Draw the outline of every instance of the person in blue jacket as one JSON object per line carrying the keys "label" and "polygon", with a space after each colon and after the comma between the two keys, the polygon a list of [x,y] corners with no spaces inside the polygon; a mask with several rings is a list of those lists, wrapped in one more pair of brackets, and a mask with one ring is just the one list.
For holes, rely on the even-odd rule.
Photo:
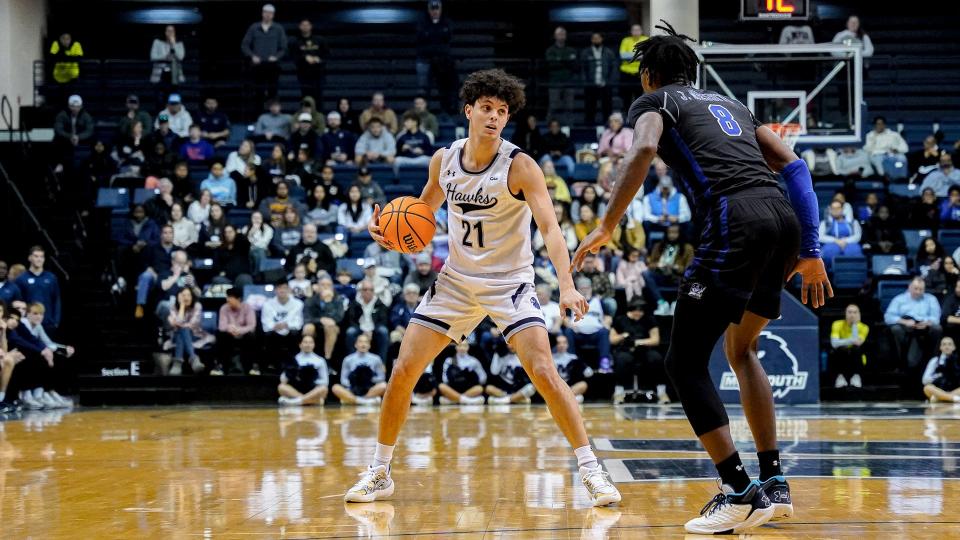
{"label": "person in blue jacket", "polygon": [[55,330],[59,327],[61,318],[61,295],[58,279],[53,273],[44,270],[45,256],[45,249],[38,245],[30,249],[28,260],[30,264],[29,269],[17,278],[16,283],[22,295],[24,301],[28,304],[36,302],[42,304],[46,309],[46,314],[43,325],[47,331]]}

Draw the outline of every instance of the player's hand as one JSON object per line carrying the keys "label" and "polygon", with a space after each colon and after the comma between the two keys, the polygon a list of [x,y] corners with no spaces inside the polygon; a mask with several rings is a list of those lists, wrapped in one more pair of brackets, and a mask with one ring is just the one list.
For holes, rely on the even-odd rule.
{"label": "player's hand", "polygon": [[586,300],[574,287],[561,287],[559,305],[562,318],[566,318],[566,311],[569,309],[573,314],[574,323],[580,321],[590,308]]}
{"label": "player's hand", "polygon": [[390,250],[394,250],[385,239],[382,234],[379,226],[380,210],[379,204],[375,204],[372,216],[367,227],[368,232],[375,242],[385,249]]}
{"label": "player's hand", "polygon": [[611,233],[606,231],[601,224],[593,231],[581,242],[574,255],[571,265],[571,271],[577,271],[581,270],[584,259],[588,252],[595,254],[610,241]]}
{"label": "player's hand", "polygon": [[826,272],[822,259],[816,258],[801,258],[798,261],[792,273],[789,275],[788,280],[793,278],[796,274],[800,274],[802,278],[801,295],[801,300],[804,304],[808,304],[808,294],[809,296],[809,303],[815,309],[825,305],[825,294],[831,298],[834,296],[833,290],[828,278]]}

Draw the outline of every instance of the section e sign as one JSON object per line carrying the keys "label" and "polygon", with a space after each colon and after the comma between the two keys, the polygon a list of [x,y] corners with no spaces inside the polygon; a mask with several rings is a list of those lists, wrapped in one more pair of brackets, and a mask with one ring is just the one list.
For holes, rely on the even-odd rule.
{"label": "section e sign", "polygon": [[793,20],[807,20],[809,16],[809,0],[741,0],[741,5],[740,20],[746,21],[751,20],[768,20],[772,19],[788,21]]}

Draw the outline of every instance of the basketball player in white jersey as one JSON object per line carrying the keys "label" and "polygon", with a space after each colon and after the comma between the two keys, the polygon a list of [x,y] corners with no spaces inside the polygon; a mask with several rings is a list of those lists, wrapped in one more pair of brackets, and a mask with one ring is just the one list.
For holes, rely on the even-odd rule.
{"label": "basketball player in white jersey", "polygon": [[[436,152],[430,161],[428,182],[419,198],[436,210],[446,201],[448,208],[449,256],[437,280],[420,303],[403,338],[383,402],[375,457],[360,479],[345,495],[346,502],[368,502],[391,496],[395,487],[389,471],[394,447],[409,411],[411,392],[424,369],[449,343],[462,341],[488,314],[515,351],[565,437],[574,449],[581,478],[595,507],[620,502],[621,496],[593,454],[575,397],[560,377],[553,362],[548,335],[534,287],[533,257],[530,232],[532,216],[542,234],[551,260],[560,280],[560,313],[571,310],[577,321],[587,309],[586,301],[573,286],[568,252],[538,163],[500,136],[511,114],[523,108],[525,99],[522,82],[501,70],[484,70],[469,75],[460,92],[469,126],[469,137]],[[391,248],[380,233],[377,206],[369,229],[373,239],[385,247]]]}

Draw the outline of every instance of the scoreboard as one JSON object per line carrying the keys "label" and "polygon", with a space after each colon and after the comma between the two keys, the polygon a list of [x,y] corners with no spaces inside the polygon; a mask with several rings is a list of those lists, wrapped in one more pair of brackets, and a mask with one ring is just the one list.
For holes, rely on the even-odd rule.
{"label": "scoreboard", "polygon": [[809,0],[741,0],[740,20],[780,20],[784,21],[799,20],[807,20],[809,16]]}

